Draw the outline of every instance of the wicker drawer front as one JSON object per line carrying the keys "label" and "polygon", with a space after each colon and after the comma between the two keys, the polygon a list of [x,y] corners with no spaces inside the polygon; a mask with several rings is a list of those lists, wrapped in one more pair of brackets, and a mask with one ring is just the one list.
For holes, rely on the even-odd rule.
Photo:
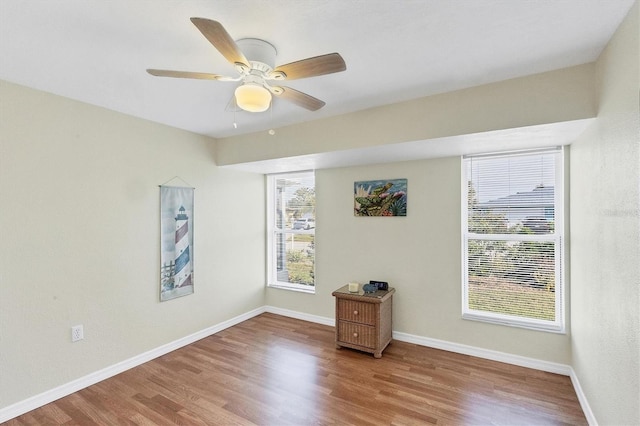
{"label": "wicker drawer front", "polygon": [[347,322],[339,321],[338,326],[338,340],[343,342],[374,349],[377,343],[376,340],[376,327]]}
{"label": "wicker drawer front", "polygon": [[350,300],[340,299],[337,305],[337,311],[338,320],[343,320],[355,322],[362,324],[375,325],[376,321],[376,305],[371,303],[367,303]]}

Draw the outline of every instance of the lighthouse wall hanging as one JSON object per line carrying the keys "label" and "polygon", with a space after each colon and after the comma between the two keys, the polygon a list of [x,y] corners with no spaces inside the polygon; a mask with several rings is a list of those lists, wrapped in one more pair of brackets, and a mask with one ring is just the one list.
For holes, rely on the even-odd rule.
{"label": "lighthouse wall hanging", "polygon": [[194,293],[193,260],[193,225],[194,189],[187,187],[177,187],[160,185],[161,238],[160,290],[160,301],[165,301]]}

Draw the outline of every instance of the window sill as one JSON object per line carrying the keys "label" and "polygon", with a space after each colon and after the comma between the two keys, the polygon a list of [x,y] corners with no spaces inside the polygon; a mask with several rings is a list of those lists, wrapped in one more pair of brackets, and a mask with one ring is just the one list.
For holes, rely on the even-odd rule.
{"label": "window sill", "polygon": [[292,286],[284,284],[268,284],[267,287],[276,289],[285,290],[303,293],[311,294],[315,294],[315,286],[309,288],[309,286]]}
{"label": "window sill", "polygon": [[534,331],[540,331],[558,334],[567,334],[565,327],[558,326],[558,325],[541,322],[536,322],[535,320],[529,321],[519,321],[516,319],[497,317],[482,315],[471,313],[463,313],[462,318],[464,320],[469,320],[513,327],[522,328]]}

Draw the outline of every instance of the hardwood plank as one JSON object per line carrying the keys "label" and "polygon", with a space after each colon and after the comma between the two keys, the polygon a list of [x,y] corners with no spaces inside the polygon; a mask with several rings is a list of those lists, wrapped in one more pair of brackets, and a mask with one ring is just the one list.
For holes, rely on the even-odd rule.
{"label": "hardwood plank", "polygon": [[372,355],[348,349],[335,349],[335,328],[270,314],[263,314],[11,420],[6,425],[173,425],[345,425],[530,424],[583,425],[587,422],[568,377],[400,342],[392,342],[381,359],[374,359]]}

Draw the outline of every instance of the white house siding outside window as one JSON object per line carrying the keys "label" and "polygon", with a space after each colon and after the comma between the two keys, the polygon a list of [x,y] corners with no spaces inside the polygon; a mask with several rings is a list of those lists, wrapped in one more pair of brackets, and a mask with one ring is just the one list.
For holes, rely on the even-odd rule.
{"label": "white house siding outside window", "polygon": [[563,148],[463,157],[462,219],[463,251],[463,292],[462,310],[463,318],[556,332],[564,332],[563,233]]}
{"label": "white house siding outside window", "polygon": [[315,264],[315,231],[316,227],[315,216],[315,177],[313,172],[301,172],[267,176],[267,213],[268,251],[267,256],[268,286],[307,292],[315,292],[314,268]]}

